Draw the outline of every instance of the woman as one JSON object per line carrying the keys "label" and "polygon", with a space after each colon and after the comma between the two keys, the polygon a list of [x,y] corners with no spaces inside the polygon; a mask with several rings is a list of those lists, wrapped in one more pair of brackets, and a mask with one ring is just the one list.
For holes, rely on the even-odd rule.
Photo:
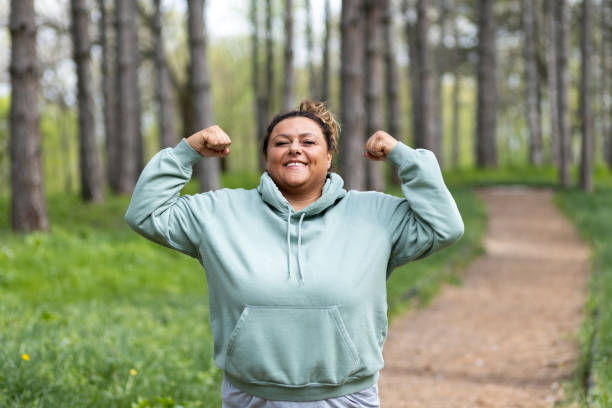
{"label": "woman", "polygon": [[203,157],[221,157],[229,154],[230,138],[217,125],[207,128],[156,154],[140,175],[125,217],[128,224],[143,236],[197,258],[206,271],[209,291],[211,329],[214,339],[215,364],[225,372],[222,393],[224,407],[379,407],[377,387],[378,375],[383,366],[382,349],[387,333],[386,281],[395,267],[428,255],[458,240],[463,235],[463,223],[455,203],[443,181],[437,161],[430,151],[410,148],[383,131],[374,132],[365,145],[365,156],[372,160],[387,160],[399,168],[404,198],[373,192],[346,191],[340,176],[330,171],[333,151],[337,151],[338,126],[323,103],[304,101],[297,110],[275,117],[269,125],[263,147],[267,171],[263,173],[257,189],[224,189],[179,197],[179,192],[192,175],[192,166]]}

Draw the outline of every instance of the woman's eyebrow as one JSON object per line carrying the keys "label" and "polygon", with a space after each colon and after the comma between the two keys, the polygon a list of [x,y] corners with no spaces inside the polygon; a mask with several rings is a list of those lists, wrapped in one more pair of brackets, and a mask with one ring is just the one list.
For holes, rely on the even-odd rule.
{"label": "woman's eyebrow", "polygon": [[[311,132],[306,132],[304,133],[300,133],[298,136],[298,137],[311,136],[315,135]],[[278,136],[286,137],[290,137],[290,135],[282,133],[276,135],[272,138],[280,137]]]}

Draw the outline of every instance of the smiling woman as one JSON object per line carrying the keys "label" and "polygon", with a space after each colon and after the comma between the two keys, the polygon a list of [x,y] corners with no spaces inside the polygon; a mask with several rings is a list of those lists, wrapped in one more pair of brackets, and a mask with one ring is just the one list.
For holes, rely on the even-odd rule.
{"label": "smiling woman", "polygon": [[230,154],[231,139],[219,126],[208,127],[154,156],[141,173],[125,218],[129,225],[143,236],[197,258],[206,271],[209,292],[211,329],[214,339],[214,361],[224,371],[223,408],[288,407],[379,407],[377,380],[383,364],[382,350],[387,334],[386,281],[396,267],[424,257],[455,242],[463,235],[463,223],[454,201],[444,183],[436,158],[430,151],[410,148],[382,130],[374,133],[365,144],[364,155],[369,160],[386,160],[398,167],[405,198],[375,192],[345,191],[342,178],[330,170],[333,153],[337,151],[338,127],[329,109],[321,102],[304,101],[296,110],[276,116],[269,125],[263,146],[267,167],[256,190],[227,189],[180,196],[180,191],[192,174],[192,166],[203,157],[218,157]]}

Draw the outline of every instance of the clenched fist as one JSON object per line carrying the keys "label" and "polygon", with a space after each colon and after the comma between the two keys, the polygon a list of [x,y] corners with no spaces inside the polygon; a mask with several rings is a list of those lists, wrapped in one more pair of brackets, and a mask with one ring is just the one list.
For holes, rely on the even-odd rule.
{"label": "clenched fist", "polygon": [[397,143],[396,139],[387,133],[379,130],[374,133],[367,141],[365,147],[365,157],[372,160],[381,160],[386,161],[388,155]]}
{"label": "clenched fist", "polygon": [[213,125],[198,132],[188,137],[187,141],[193,149],[199,152],[203,157],[222,157],[227,156],[230,152],[229,146],[231,145],[231,139],[219,126]]}

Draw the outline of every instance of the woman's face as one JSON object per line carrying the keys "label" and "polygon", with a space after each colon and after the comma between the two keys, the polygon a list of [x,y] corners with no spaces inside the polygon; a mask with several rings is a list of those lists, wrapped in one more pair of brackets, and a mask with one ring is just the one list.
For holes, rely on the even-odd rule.
{"label": "woman's face", "polygon": [[268,142],[266,162],[268,173],[282,192],[309,194],[319,192],[325,182],[327,172],[331,164],[332,154],[328,149],[326,141],[319,124],[309,118],[297,116],[285,119],[280,122],[273,128]]}

